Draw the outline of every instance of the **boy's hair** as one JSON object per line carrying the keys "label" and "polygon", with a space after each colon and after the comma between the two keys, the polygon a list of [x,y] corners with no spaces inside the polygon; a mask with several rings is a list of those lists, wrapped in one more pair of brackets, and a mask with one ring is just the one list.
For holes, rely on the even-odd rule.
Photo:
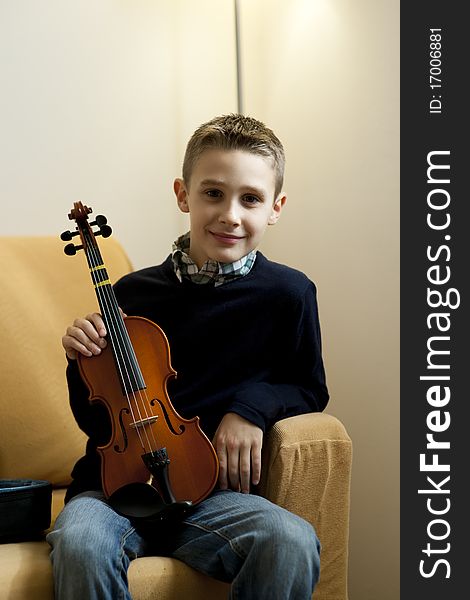
{"label": "boy's hair", "polygon": [[280,192],[283,185],[285,158],[283,146],[272,130],[267,127],[261,122],[253,118],[239,114],[230,114],[217,117],[199,126],[193,134],[187,145],[183,163],[182,175],[185,182],[189,186],[192,171],[197,160],[206,149],[241,150],[272,159],[275,172],[275,198]]}

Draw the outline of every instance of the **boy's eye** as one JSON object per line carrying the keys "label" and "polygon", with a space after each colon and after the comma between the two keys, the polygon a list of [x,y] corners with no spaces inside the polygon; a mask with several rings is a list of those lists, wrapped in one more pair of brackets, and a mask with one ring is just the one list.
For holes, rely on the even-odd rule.
{"label": "boy's eye", "polygon": [[222,196],[222,192],[220,190],[214,189],[209,189],[211,190],[207,190],[206,193],[209,197],[217,198]]}
{"label": "boy's eye", "polygon": [[251,195],[247,195],[243,197],[244,202],[248,203],[246,204],[254,205],[260,202],[260,200],[257,196]]}

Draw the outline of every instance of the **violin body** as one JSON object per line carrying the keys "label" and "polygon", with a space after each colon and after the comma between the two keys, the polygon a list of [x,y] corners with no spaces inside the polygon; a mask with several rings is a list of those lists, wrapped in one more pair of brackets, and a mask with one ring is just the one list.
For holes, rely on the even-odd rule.
{"label": "violin body", "polygon": [[158,482],[153,478],[141,457],[143,453],[141,438],[149,440],[166,449],[169,458],[168,471],[170,485],[176,501],[191,501],[194,505],[207,497],[215,486],[218,475],[218,460],[214,448],[199,426],[199,418],[195,417],[189,420],[182,418],[173,407],[167,393],[167,381],[177,375],[171,365],[168,341],[162,329],[150,320],[140,317],[126,317],[124,321],[146,384],[146,389],[136,394],[136,408],[130,409],[127,396],[123,393],[110,342],[99,355],[88,358],[79,354],[79,366],[82,377],[90,391],[90,402],[102,402],[107,408],[111,419],[112,431],[109,443],[98,448],[101,457],[103,489],[107,498],[123,486],[132,483],[150,483],[160,492]]}

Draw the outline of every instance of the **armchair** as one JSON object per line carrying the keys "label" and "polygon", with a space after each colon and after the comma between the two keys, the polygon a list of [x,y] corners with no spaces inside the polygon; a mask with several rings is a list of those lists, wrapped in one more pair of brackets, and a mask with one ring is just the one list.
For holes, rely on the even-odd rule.
{"label": "armchair", "polygon": [[[51,237],[0,237],[0,333],[3,349],[0,359],[0,378],[2,390],[0,397],[0,478],[46,479],[53,484],[52,516],[53,521],[61,509],[72,466],[84,452],[85,436],[78,428],[69,407],[65,375],[66,362],[59,340],[65,328],[75,316],[87,313],[96,304],[85,263],[65,256],[59,239]],[[325,412],[289,418],[278,422],[266,437],[263,453],[263,476],[258,492],[272,501],[303,517],[314,525],[322,544],[320,581],[314,594],[315,600],[347,600],[347,577],[351,441],[344,427],[338,419]],[[159,557],[145,557],[132,561],[129,571],[130,590],[135,600],[214,600],[228,597],[228,585],[198,573],[177,560]],[[48,544],[43,540],[27,542],[0,544],[0,589],[5,600],[53,600],[53,585]],[[101,248],[112,282],[131,269],[130,261],[115,238],[102,242]]]}

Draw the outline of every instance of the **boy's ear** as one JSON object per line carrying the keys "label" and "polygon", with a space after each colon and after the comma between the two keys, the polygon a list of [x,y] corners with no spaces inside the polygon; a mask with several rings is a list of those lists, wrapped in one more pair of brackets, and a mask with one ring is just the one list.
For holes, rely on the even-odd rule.
{"label": "boy's ear", "polygon": [[174,190],[177,200],[177,204],[181,211],[185,213],[189,213],[189,206],[187,201],[188,195],[185,183],[183,179],[177,178],[174,182]]}
{"label": "boy's ear", "polygon": [[273,205],[271,215],[268,221],[268,225],[273,225],[277,222],[279,218],[283,208],[286,202],[287,198],[285,195],[279,195]]}

